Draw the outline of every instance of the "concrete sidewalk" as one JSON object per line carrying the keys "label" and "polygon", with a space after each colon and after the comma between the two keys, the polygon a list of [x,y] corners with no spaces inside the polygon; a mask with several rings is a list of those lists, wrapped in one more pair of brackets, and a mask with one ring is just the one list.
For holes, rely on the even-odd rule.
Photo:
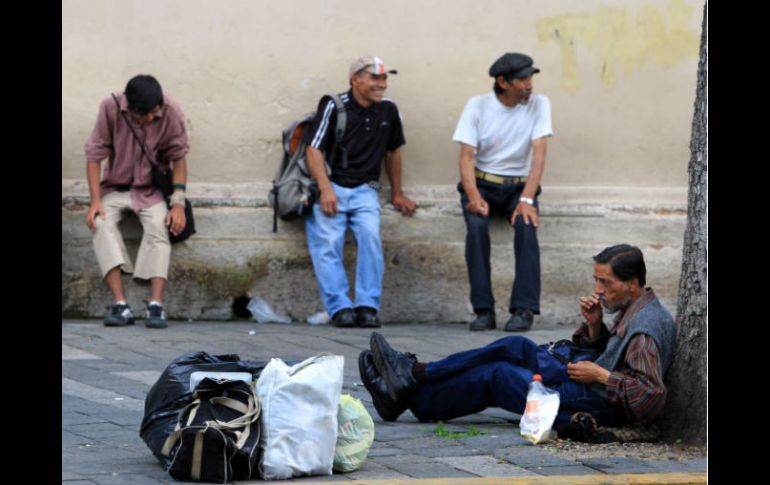
{"label": "concrete sidewalk", "polygon": [[[267,361],[272,357],[300,360],[323,351],[345,356],[343,392],[363,400],[376,424],[376,437],[365,466],[354,473],[324,477],[310,477],[291,481],[306,483],[337,481],[353,483],[436,483],[467,484],[533,483],[706,483],[706,457],[684,461],[631,459],[626,457],[569,459],[521,439],[517,423],[520,416],[495,408],[446,423],[447,431],[468,431],[472,425],[484,434],[456,440],[436,436],[436,423],[419,423],[408,411],[393,423],[382,422],[371,404],[371,399],[360,381],[357,365],[358,352],[368,347],[370,331],[362,329],[339,329],[327,326],[264,324],[249,321],[213,322],[171,322],[168,330],[147,330],[141,320],[134,326],[109,329],[96,320],[62,320],[62,482],[69,484],[144,484],[173,483],[138,435],[146,393],[171,360],[183,353],[201,350],[214,354],[238,354],[242,359]],[[389,325],[378,330],[399,350],[414,351],[422,361],[434,360],[453,352],[483,345],[509,334],[501,331],[469,332],[466,325],[450,324]],[[542,328],[537,325],[525,335],[542,344],[571,336],[575,327],[565,326]]]}

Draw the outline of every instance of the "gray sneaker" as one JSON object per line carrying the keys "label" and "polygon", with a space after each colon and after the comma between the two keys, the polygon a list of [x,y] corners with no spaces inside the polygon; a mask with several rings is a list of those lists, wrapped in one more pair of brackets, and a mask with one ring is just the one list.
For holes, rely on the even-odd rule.
{"label": "gray sneaker", "polygon": [[104,326],[125,326],[134,324],[135,317],[129,305],[125,303],[115,303],[110,307],[110,313],[104,318]]}
{"label": "gray sneaker", "polygon": [[157,304],[151,304],[147,306],[146,321],[145,326],[148,328],[166,328],[167,326],[166,316],[162,306]]}

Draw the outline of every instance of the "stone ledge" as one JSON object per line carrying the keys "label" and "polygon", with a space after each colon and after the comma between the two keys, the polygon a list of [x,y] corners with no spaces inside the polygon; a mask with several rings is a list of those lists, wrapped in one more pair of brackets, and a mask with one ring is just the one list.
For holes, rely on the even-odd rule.
{"label": "stone ledge", "polygon": [[[302,222],[280,223],[278,233],[272,233],[272,212],[265,199],[252,194],[267,193],[269,183],[245,184],[193,184],[189,194],[196,207],[197,234],[188,241],[173,247],[170,279],[167,288],[166,310],[171,318],[230,319],[232,299],[243,294],[265,298],[279,311],[301,321],[321,309],[317,286],[307,250]],[[678,288],[682,243],[686,217],[682,190],[666,189],[614,189],[608,192],[601,188],[553,188],[544,199],[539,237],[541,248],[542,289],[540,322],[577,324],[576,298],[592,288],[591,257],[608,245],[627,242],[640,246],[646,256],[650,283],[673,312]],[[453,186],[418,187],[410,193],[422,207],[413,218],[403,217],[388,204],[383,204],[382,229],[386,266],[381,314],[384,322],[468,321],[472,317],[464,255],[465,224]],[[62,181],[62,313],[69,317],[103,317],[109,296],[98,273],[89,232],[84,222],[88,199],[85,181]],[[491,225],[493,288],[497,304],[498,318],[504,321],[513,275],[512,236],[510,226],[500,218]],[[126,275],[124,279],[131,305],[140,310],[150,289]],[[142,230],[136,218],[127,218],[123,227],[129,252],[134,258]],[[345,263],[352,285],[356,251],[352,238],[348,238]],[[628,193],[642,198],[636,203]]]}
{"label": "stone ledge", "polygon": [[[678,187],[668,188],[652,187],[648,188],[632,187],[595,187],[545,186],[540,198],[542,214],[569,214],[617,212],[676,214],[686,214],[687,189]],[[250,208],[269,207],[267,196],[272,185],[269,181],[231,184],[213,183],[191,183],[186,193],[195,207],[239,207]],[[460,213],[459,198],[455,185],[421,185],[406,188],[407,194],[422,207]],[[64,207],[87,205],[90,201],[86,180],[64,179],[62,183],[62,203]],[[380,197],[385,206],[389,206],[389,187],[384,187]]]}

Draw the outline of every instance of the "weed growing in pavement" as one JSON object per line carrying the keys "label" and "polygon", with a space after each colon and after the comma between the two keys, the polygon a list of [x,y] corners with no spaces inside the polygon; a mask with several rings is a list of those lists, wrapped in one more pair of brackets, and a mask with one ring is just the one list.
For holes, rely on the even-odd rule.
{"label": "weed growing in pavement", "polygon": [[489,433],[478,430],[474,425],[470,425],[470,431],[464,432],[451,432],[446,430],[445,425],[443,421],[439,421],[436,429],[435,434],[440,437],[452,439],[459,439],[474,436],[484,435]]}

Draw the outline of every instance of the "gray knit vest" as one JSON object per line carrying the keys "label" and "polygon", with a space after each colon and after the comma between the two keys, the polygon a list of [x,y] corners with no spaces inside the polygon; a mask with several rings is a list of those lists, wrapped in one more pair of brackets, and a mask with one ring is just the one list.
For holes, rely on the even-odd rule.
{"label": "gray knit vest", "polygon": [[[670,312],[662,305],[655,295],[654,298],[642,308],[638,312],[627,325],[624,339],[619,338],[616,334],[610,337],[606,349],[595,362],[602,367],[610,371],[615,370],[618,363],[625,355],[626,349],[631,339],[639,333],[651,336],[656,343],[660,353],[663,374],[664,377],[672,359],[676,340],[676,328]],[[635,311],[633,307],[627,311]]]}

